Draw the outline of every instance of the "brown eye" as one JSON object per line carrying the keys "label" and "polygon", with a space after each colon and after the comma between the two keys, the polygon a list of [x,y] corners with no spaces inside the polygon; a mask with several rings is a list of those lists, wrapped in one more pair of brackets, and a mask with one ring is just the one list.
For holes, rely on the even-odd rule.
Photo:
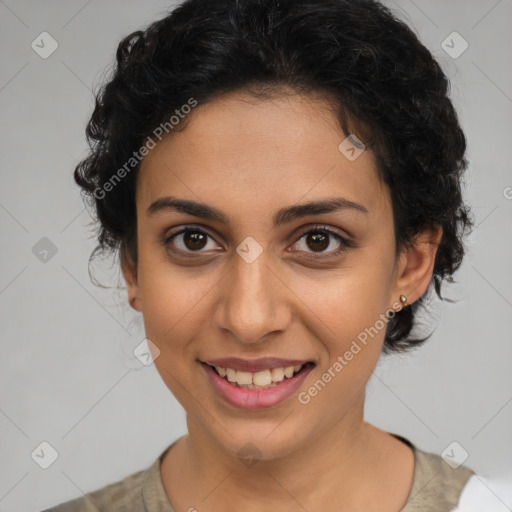
{"label": "brown eye", "polygon": [[[339,234],[324,226],[317,226],[304,233],[295,245],[301,245],[301,241],[304,239],[302,245],[305,249],[300,249],[299,252],[305,252],[310,258],[335,256],[348,250],[352,245],[343,237]],[[338,244],[338,249],[334,243],[334,250],[325,251],[332,245],[333,238]]]}
{"label": "brown eye", "polygon": [[189,249],[194,251],[202,249],[206,245],[206,241],[207,235],[198,232],[188,231],[183,235],[183,244]]}
{"label": "brown eye", "polygon": [[[207,233],[200,229],[191,227],[187,227],[167,237],[164,242],[169,251],[185,255],[191,255],[194,253],[205,253],[208,251],[202,250],[207,247],[209,239],[214,240]],[[217,244],[213,244],[214,248]]]}
{"label": "brown eye", "polygon": [[321,232],[309,232],[306,239],[306,243],[309,247],[315,251],[322,251],[326,249],[329,245],[329,237]]}

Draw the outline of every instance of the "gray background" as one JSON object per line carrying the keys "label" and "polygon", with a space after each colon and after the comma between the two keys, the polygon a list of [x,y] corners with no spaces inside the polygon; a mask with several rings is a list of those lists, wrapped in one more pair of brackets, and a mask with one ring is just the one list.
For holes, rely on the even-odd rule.
{"label": "gray background", "polygon": [[[87,259],[96,242],[71,171],[86,152],[84,129],[93,107],[91,88],[100,82],[113,58],[120,38],[163,15],[170,1],[83,0],[59,1],[0,0],[0,66],[1,154],[0,223],[2,234],[0,281],[0,314],[3,356],[0,360],[0,511],[40,510],[118,480],[149,465],[166,446],[187,431],[183,411],[161,380],[154,366],[143,367],[130,351],[144,338],[141,319],[127,306],[123,288],[103,290],[92,285],[87,272]],[[509,157],[512,113],[512,78],[510,71],[512,2],[508,0],[406,1],[385,2],[407,21],[433,53],[451,79],[453,99],[469,141],[470,167],[465,195],[475,214],[477,227],[471,238],[465,263],[455,277],[459,284],[446,287],[444,294],[459,301],[454,304],[434,300],[435,333],[423,349],[412,355],[382,359],[368,388],[367,419],[382,428],[406,436],[422,449],[440,453],[455,440],[470,454],[465,464],[487,477],[512,478],[512,310],[512,236],[512,176]],[[32,460],[31,453],[44,440],[58,451],[58,459],[45,471]],[[48,59],[42,59],[30,46],[42,31],[48,31],[60,46]],[[440,45],[455,30],[469,43],[469,48],[455,60]],[[45,236],[57,247],[57,253],[42,263],[31,250]],[[121,274],[108,263],[95,269],[97,277],[115,286]]]}

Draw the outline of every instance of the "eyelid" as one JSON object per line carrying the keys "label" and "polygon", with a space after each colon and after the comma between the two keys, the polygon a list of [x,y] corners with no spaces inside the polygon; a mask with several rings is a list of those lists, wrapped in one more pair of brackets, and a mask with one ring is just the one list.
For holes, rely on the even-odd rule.
{"label": "eyelid", "polygon": [[333,227],[327,224],[319,223],[313,223],[307,225],[300,228],[294,233],[293,237],[299,236],[298,240],[299,239],[306,234],[313,231],[323,231],[328,233],[334,235],[338,236],[343,239],[348,243],[351,237],[347,232],[343,231],[338,228]]}

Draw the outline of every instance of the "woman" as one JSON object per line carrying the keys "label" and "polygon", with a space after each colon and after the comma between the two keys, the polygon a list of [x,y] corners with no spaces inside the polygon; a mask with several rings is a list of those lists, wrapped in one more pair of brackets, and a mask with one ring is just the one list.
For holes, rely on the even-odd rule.
{"label": "woman", "polygon": [[473,224],[461,194],[461,178],[467,166],[465,138],[448,95],[448,78],[410,29],[382,5],[371,0],[187,0],[163,19],[125,38],[118,47],[116,72],[100,92],[87,132],[92,152],[75,170],[75,179],[96,209],[100,225],[98,250],[119,254],[131,306],[143,316],[149,350],[164,382],[186,411],[188,434],[171,443],[146,470],[50,510],[54,511],[241,511],[452,511],[476,477],[470,467],[445,462],[439,455],[423,451],[406,438],[382,430],[364,420],[365,387],[382,353],[406,351],[428,340],[410,335],[431,288],[441,297],[441,286],[461,266],[465,238]]}

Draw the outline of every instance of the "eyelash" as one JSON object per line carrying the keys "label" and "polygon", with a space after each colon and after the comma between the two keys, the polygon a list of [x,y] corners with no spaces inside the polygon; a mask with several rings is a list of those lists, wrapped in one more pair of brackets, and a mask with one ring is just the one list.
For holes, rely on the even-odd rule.
{"label": "eyelash", "polygon": [[[327,258],[339,255],[349,250],[353,245],[345,238],[336,232],[323,225],[316,225],[301,234],[294,245],[307,235],[320,232],[331,236],[342,245],[339,248],[330,252],[318,253],[303,251],[307,253],[309,258],[315,259],[322,258]],[[165,238],[164,241],[165,246],[167,247],[175,237],[188,232],[199,233],[213,239],[207,232],[200,228],[192,225],[189,225]],[[196,257],[196,254],[199,254],[203,251],[184,251],[180,249],[172,249],[168,247],[168,250],[176,254],[183,255],[186,257]]]}

